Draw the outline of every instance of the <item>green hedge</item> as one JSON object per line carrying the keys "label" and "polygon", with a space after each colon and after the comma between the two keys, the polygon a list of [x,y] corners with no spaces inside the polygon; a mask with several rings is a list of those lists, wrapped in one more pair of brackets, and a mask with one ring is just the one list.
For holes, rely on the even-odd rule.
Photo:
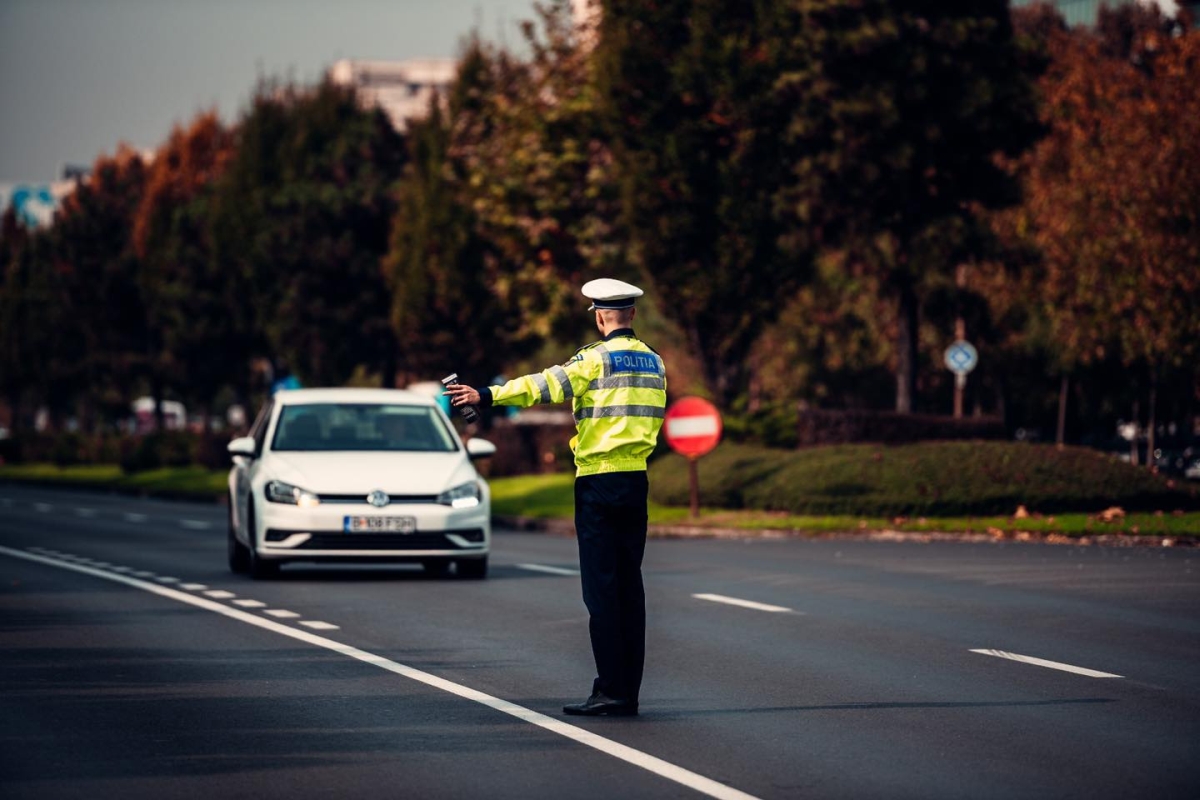
{"label": "green hedge", "polygon": [[164,431],[134,435],[119,435],[114,433],[86,434],[75,432],[22,434],[0,441],[0,464],[54,464],[60,467],[119,463],[125,473],[132,474],[165,468],[195,465],[209,469],[227,468],[231,463],[226,446],[232,434],[205,434],[186,431]]}
{"label": "green hedge", "polygon": [[[1200,509],[1200,492],[1195,486],[1181,485],[1091,449],[1003,442],[935,442],[900,446],[844,445],[797,450],[773,450],[755,446],[724,443],[698,463],[703,506],[785,511],[797,514],[887,516],[1012,514],[1020,504],[1031,513],[1092,512],[1116,505],[1129,510]],[[657,459],[650,469],[651,499],[665,505],[688,505],[687,463],[677,455]]]}

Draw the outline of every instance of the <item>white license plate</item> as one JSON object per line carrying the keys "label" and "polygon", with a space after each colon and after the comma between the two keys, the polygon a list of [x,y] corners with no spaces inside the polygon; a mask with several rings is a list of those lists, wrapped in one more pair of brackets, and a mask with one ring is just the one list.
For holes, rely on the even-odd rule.
{"label": "white license plate", "polygon": [[344,532],[351,533],[413,533],[416,529],[416,518],[409,516],[344,516]]}

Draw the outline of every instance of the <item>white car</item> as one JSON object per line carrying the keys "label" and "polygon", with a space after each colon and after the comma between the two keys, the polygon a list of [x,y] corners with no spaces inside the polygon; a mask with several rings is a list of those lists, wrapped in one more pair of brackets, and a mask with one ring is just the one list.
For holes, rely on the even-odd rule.
{"label": "white car", "polygon": [[490,490],[471,461],[494,454],[494,444],[473,438],[464,444],[434,398],[406,391],[378,389],[302,389],[277,392],[261,411],[248,436],[234,440],[227,446],[235,461],[229,475],[228,561],[232,571],[262,578],[275,574],[281,564],[291,561],[405,561],[422,563],[428,572],[445,573],[453,562],[458,577],[486,578],[490,545]]}
{"label": "white car", "polygon": [[1200,480],[1200,458],[1197,458],[1190,463],[1184,470],[1184,476],[1189,479]]}

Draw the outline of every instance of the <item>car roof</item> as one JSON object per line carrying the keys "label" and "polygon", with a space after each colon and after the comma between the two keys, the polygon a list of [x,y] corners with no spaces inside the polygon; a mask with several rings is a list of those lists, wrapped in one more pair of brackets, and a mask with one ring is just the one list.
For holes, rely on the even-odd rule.
{"label": "car roof", "polygon": [[437,406],[435,398],[426,394],[403,390],[391,389],[357,388],[314,388],[304,389],[281,390],[276,392],[273,399],[277,405],[292,405],[318,403],[391,404],[401,404],[427,406]]}

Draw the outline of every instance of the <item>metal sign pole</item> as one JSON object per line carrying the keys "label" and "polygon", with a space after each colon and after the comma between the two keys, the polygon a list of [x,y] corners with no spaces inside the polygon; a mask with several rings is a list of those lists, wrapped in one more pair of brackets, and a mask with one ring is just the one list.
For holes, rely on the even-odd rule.
{"label": "metal sign pole", "polygon": [[693,457],[688,459],[690,497],[690,515],[692,519],[698,518],[699,512],[699,501],[698,458]]}

